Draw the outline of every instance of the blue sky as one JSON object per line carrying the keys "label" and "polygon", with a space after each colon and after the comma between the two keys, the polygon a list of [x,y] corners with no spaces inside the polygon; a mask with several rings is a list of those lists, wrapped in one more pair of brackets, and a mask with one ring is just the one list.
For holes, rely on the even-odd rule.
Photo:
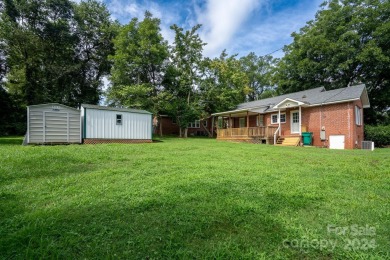
{"label": "blue sky", "polygon": [[[187,1],[171,0],[152,1],[148,0],[101,0],[106,4],[112,15],[112,19],[117,19],[123,24],[127,23],[134,17],[143,18],[145,10],[149,10],[153,15],[161,20],[162,35],[171,43],[174,36],[169,27],[173,24],[188,29],[197,24],[203,24],[199,32],[203,41],[207,43],[204,49],[204,55],[210,57],[217,57],[225,48],[229,54],[246,55],[250,52],[254,52],[258,55],[264,55],[272,52],[292,42],[291,33],[297,31],[306,24],[306,22],[313,19],[323,0],[298,0],[294,1],[282,0],[191,0]],[[279,57],[283,56],[283,51],[278,51],[272,55]]]}

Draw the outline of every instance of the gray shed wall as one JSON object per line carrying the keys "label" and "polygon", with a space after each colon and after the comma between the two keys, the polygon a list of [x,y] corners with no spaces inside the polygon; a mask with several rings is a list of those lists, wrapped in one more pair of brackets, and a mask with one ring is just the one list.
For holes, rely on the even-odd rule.
{"label": "gray shed wall", "polygon": [[81,143],[81,134],[80,111],[60,104],[44,104],[40,105],[28,106],[28,137],[27,141],[29,144],[48,143]]}

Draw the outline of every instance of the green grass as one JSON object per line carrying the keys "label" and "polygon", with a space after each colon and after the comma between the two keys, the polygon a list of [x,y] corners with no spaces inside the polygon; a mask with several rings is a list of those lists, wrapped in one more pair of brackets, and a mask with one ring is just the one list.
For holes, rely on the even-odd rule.
{"label": "green grass", "polygon": [[[319,258],[384,259],[390,257],[390,149],[342,151],[313,148],[295,148],[221,142],[210,139],[180,139],[168,138],[152,144],[125,145],[121,144],[49,146],[20,146],[21,138],[0,138],[0,258],[59,258],[64,259],[85,258],[166,259],[173,258],[254,259]],[[375,233],[357,236],[349,229],[345,235],[329,233],[327,229],[328,225],[339,227],[375,227]],[[322,243],[336,241],[336,248],[320,248],[315,241]],[[368,245],[375,243],[376,248],[365,248],[368,239]],[[355,243],[353,247],[348,247],[349,241]]]}

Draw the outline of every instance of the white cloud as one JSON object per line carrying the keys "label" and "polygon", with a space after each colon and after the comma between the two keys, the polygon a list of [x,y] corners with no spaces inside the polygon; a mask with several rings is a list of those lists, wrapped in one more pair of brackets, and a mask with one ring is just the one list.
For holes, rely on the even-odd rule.
{"label": "white cloud", "polygon": [[[161,20],[161,32],[164,38],[172,44],[174,37],[174,32],[169,28],[173,23],[187,30],[199,23],[203,25],[199,32],[202,39],[207,44],[204,48],[204,55],[211,57],[219,56],[222,50],[226,49],[229,54],[237,53],[241,56],[245,55],[252,51],[259,55],[267,54],[288,44],[293,40],[290,36],[293,31],[297,31],[308,21],[314,17],[319,5],[324,0],[301,0],[284,7],[280,7],[276,12],[273,8],[274,3],[270,0],[207,0],[173,1],[168,2],[162,1],[138,0],[104,0],[114,19],[118,19],[124,25],[135,17],[142,21],[146,10],[150,11],[153,15]],[[279,50],[274,56],[283,56],[283,52]]]}
{"label": "white cloud", "polygon": [[207,0],[205,11],[195,5],[195,10],[197,14],[198,18],[197,22],[203,24],[201,35],[203,40],[208,43],[205,47],[204,52],[205,56],[218,56],[222,50],[227,47],[232,38],[253,11],[261,5],[262,1],[260,0],[227,0],[223,1],[219,0]]}
{"label": "white cloud", "polygon": [[[238,52],[242,55],[246,55],[249,51],[248,50],[252,51],[259,55],[263,55],[268,54],[289,44],[293,41],[291,34],[299,31],[299,29],[306,25],[306,23],[314,18],[319,5],[322,3],[322,0],[313,0],[309,5],[302,3],[297,7],[284,9],[276,13],[270,13],[260,21],[254,23],[253,27],[248,29],[244,34],[239,35],[234,43],[230,46],[234,52]],[[283,57],[283,52],[279,51],[273,54],[274,57]]]}

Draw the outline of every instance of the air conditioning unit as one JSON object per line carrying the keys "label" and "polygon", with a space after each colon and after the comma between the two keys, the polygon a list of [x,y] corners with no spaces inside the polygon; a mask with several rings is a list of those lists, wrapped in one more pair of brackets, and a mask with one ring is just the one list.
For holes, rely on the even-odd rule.
{"label": "air conditioning unit", "polygon": [[374,149],[374,142],[370,141],[362,141],[362,143],[361,148],[367,150],[369,150],[373,151]]}

